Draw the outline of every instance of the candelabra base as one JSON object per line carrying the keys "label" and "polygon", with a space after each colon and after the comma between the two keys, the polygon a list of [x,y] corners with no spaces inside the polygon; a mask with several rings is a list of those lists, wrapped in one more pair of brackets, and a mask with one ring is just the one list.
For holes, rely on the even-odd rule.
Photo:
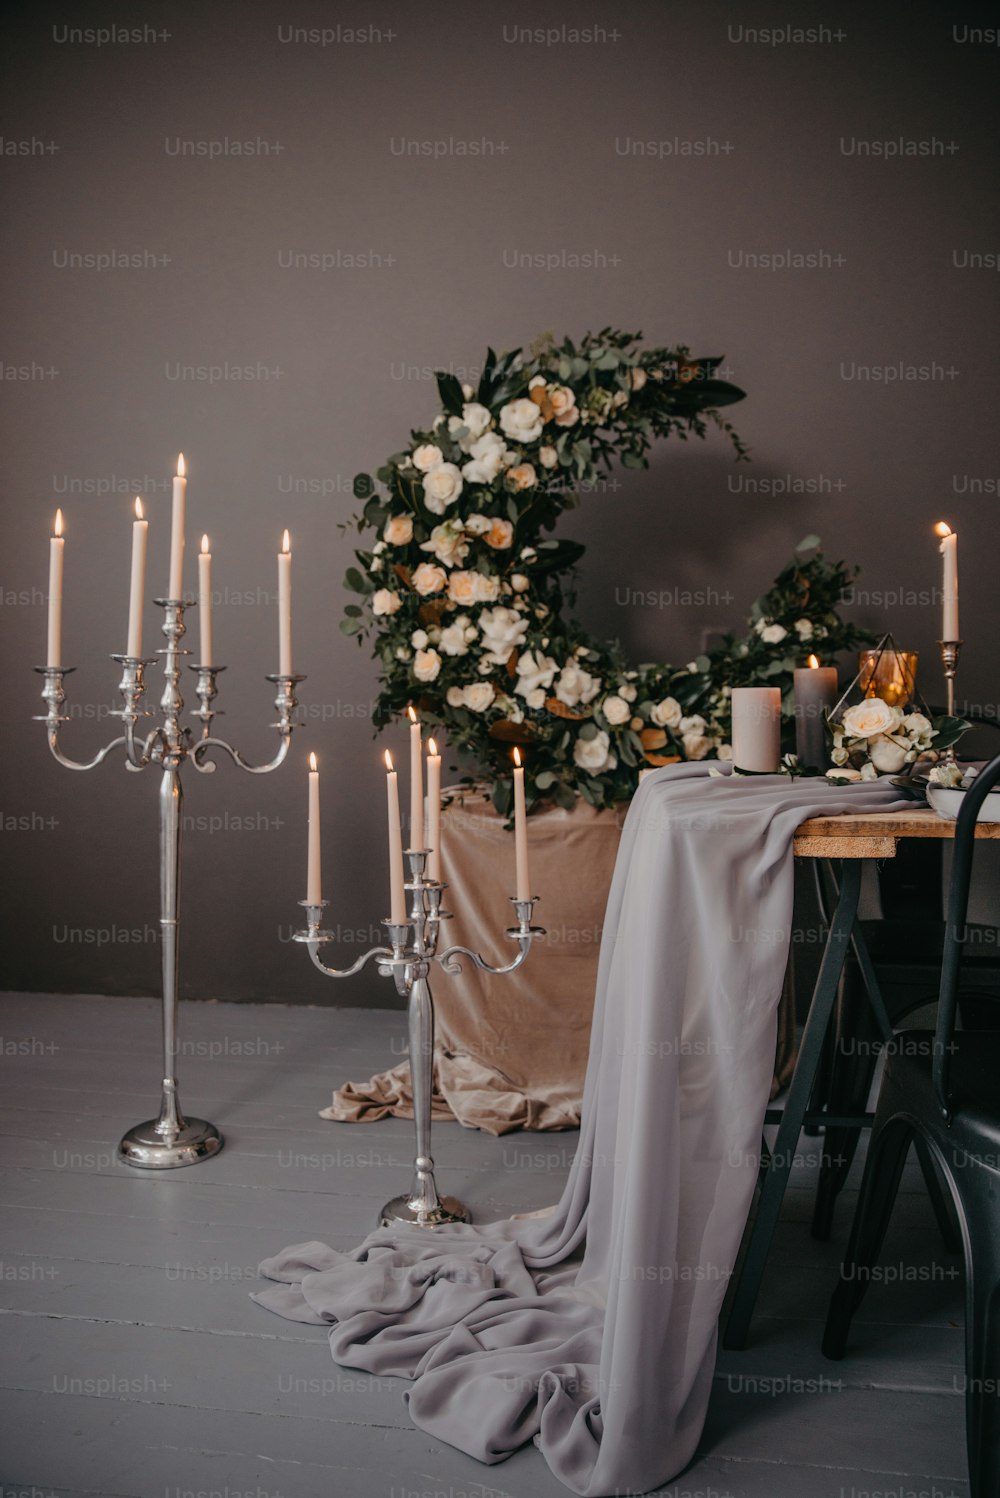
{"label": "candelabra base", "polygon": [[430,1228],[434,1228],[453,1223],[467,1223],[471,1221],[471,1215],[468,1208],[453,1197],[443,1196],[430,1209],[415,1203],[411,1197],[401,1195],[390,1200],[381,1210],[379,1217],[379,1227],[389,1227],[404,1223]]}
{"label": "candelabra base", "polygon": [[150,1120],[140,1124],[128,1131],[118,1146],[118,1159],[133,1167],[152,1170],[177,1168],[196,1163],[217,1153],[223,1146],[223,1136],[217,1127],[210,1123],[196,1118],[187,1118],[180,1128],[165,1131],[160,1120]]}

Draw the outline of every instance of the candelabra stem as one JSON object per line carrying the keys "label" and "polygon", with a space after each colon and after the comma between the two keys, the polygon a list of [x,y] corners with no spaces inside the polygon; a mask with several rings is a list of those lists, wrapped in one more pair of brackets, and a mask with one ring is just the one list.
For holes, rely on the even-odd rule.
{"label": "candelabra stem", "polygon": [[389,1226],[402,1222],[428,1227],[471,1220],[469,1210],[452,1196],[439,1197],[434,1176],[434,1163],[430,1152],[433,1079],[434,1030],[434,1008],[429,984],[425,975],[415,978],[409,991],[408,1012],[409,1052],[415,1128],[416,1155],[410,1194],[391,1199],[380,1212],[380,1225]]}
{"label": "candelabra stem", "polygon": [[171,754],[164,760],[159,797],[160,829],[161,937],[163,1063],[161,1104],[158,1118],[136,1126],[125,1135],[119,1146],[119,1158],[133,1166],[150,1169],[168,1169],[195,1163],[221,1150],[223,1138],[216,1126],[199,1119],[186,1119],[181,1111],[176,1078],[178,978],[179,888],[183,790],[177,762]]}

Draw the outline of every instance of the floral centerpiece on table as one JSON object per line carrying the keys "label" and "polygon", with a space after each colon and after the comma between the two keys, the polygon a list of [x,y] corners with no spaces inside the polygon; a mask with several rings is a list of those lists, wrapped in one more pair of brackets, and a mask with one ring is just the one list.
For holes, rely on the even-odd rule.
{"label": "floral centerpiece on table", "polygon": [[944,715],[931,719],[917,709],[905,710],[876,696],[867,698],[846,708],[839,719],[830,723],[832,738],[831,767],[826,773],[831,780],[842,782],[876,779],[880,774],[898,775],[922,757],[934,755],[953,745],[970,726],[965,720]]}
{"label": "floral centerpiece on table", "polygon": [[716,376],[720,359],[693,359],[684,346],[645,348],[638,336],[608,328],[579,341],[543,339],[528,353],[489,354],[477,389],[439,374],[440,412],[376,473],[356,478],[354,491],[363,504],[356,528],[371,535],[345,580],[360,601],[349,603],[341,626],[349,635],[372,636],[382,682],[374,720],[381,728],[416,702],[424,719],[442,726],[451,745],[493,772],[492,800],[501,815],[509,812],[511,745],[523,746],[528,807],[549,800],[570,808],[579,794],[598,807],[631,797],[643,767],[729,754],[729,694],[734,684],[778,684],[790,698],[792,672],[808,651],[850,649],[870,638],[841,620],[836,608],[852,574],[823,560],[810,537],[754,610],[751,632],[684,666],[630,666],[617,642],[597,642],[566,613],[573,598],[565,579],[585,550],[578,542],[551,536],[561,514],[617,460],[627,467],[643,467],[655,437],[705,435],[712,424],[724,433],[741,459],[746,450],[720,409],[743,398],[743,391]]}

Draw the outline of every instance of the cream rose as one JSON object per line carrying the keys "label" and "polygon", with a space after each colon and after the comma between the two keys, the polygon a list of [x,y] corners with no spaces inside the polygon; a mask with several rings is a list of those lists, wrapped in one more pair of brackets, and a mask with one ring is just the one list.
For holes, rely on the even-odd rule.
{"label": "cream rose", "polygon": [[384,541],[394,545],[406,545],[412,540],[413,532],[413,522],[409,516],[398,515],[389,517],[383,531]]}
{"label": "cream rose", "polygon": [[530,588],[530,582],[527,576],[522,573],[516,573],[510,576],[510,586],[514,593],[524,593]]}
{"label": "cream rose", "polygon": [[540,437],[543,426],[542,414],[535,402],[526,398],[519,398],[503,406],[499,415],[500,428],[509,439],[522,443],[532,443]]}
{"label": "cream rose", "polygon": [[448,688],[446,695],[446,700],[449,706],[454,707],[460,707],[464,705],[464,696],[463,689],[457,686],[453,686]]}
{"label": "cream rose", "polygon": [[795,622],[794,627],[796,633],[800,640],[805,641],[809,640],[813,637],[814,629],[812,621],[806,618],[801,618]]}
{"label": "cream rose", "polygon": [[639,366],[635,366],[630,371],[629,377],[631,388],[635,391],[641,390],[645,385],[647,381],[647,375],[645,370]]}
{"label": "cream rose", "polygon": [[538,455],[538,459],[542,466],[547,469],[551,469],[557,466],[558,462],[558,452],[556,448],[550,445],[543,445],[539,450]]}
{"label": "cream rose", "polygon": [[463,465],[462,472],[467,481],[471,483],[491,484],[500,471],[507,450],[502,437],[497,432],[486,432],[470,445],[469,450],[470,460]]}
{"label": "cream rose", "polygon": [[462,562],[468,554],[469,546],[461,522],[449,520],[433,528],[429,540],[421,544],[421,549],[430,552],[445,566],[455,566]]}
{"label": "cream rose", "polygon": [[483,536],[485,543],[493,549],[499,550],[508,548],[512,545],[513,537],[513,525],[509,520],[497,518],[492,521],[490,528]]}
{"label": "cream rose", "polygon": [[413,669],[415,677],[420,681],[429,682],[434,680],[439,674],[441,667],[441,657],[435,649],[419,649],[414,657]]}
{"label": "cream rose", "polygon": [[673,696],[668,696],[652,707],[650,715],[653,723],[660,727],[675,728],[680,724],[682,716],[682,710],[678,701]]}
{"label": "cream rose", "polygon": [[898,726],[903,716],[900,710],[890,706],[878,697],[866,699],[849,707],[843,715],[842,724],[845,733],[851,738],[867,738],[894,731]]}
{"label": "cream rose", "polygon": [[610,751],[610,738],[607,732],[600,730],[592,737],[587,739],[578,737],[574,746],[573,754],[574,764],[591,774],[597,774],[614,769],[617,765],[617,759]]}
{"label": "cream rose", "polygon": [[898,774],[907,762],[907,746],[898,744],[890,738],[881,735],[869,740],[868,747],[869,758],[879,772],[885,774]]}
{"label": "cream rose", "polygon": [[467,452],[473,443],[487,431],[491,423],[491,414],[487,408],[478,402],[467,402],[463,405],[461,417],[453,416],[448,421],[449,432],[455,437],[465,428],[464,435],[459,437],[460,444]]}
{"label": "cream rose", "polygon": [[376,591],[372,596],[372,611],[377,616],[390,616],[399,610],[402,605],[402,600],[399,594],[392,590],[383,588]]}
{"label": "cream rose", "polygon": [[479,602],[494,602],[499,596],[500,585],[498,579],[475,571],[455,571],[450,577],[448,591],[452,601],[461,606],[467,606]]}
{"label": "cream rose", "polygon": [[629,705],[620,695],[615,694],[606,698],[603,704],[604,714],[608,722],[614,725],[619,725],[630,719],[631,713]]}
{"label": "cream rose", "polygon": [[786,638],[788,632],[784,627],[776,623],[765,624],[761,628],[758,624],[758,631],[763,641],[769,644],[775,644],[779,643]]}
{"label": "cream rose", "polygon": [[466,641],[466,625],[460,621],[456,621],[441,631],[438,643],[441,651],[448,656],[458,657],[468,654],[468,645]]}
{"label": "cream rose", "polygon": [[569,387],[556,384],[548,386],[547,395],[552,408],[556,424],[562,426],[571,426],[579,420],[579,412],[576,405],[576,395]]}
{"label": "cream rose", "polygon": [[423,482],[425,504],[432,513],[439,515],[443,514],[446,507],[456,502],[462,492],[463,480],[461,472],[455,464],[441,462],[425,474]]}
{"label": "cream rose", "polygon": [[427,473],[442,462],[443,456],[441,449],[435,444],[424,444],[417,447],[412,454],[412,464],[422,472]]}
{"label": "cream rose", "polygon": [[411,582],[415,590],[422,596],[426,596],[443,591],[447,584],[447,576],[441,567],[430,563],[424,562],[419,564],[412,574]]}
{"label": "cream rose", "polygon": [[483,712],[492,704],[495,694],[494,686],[487,682],[477,682],[466,686],[462,690],[462,702],[465,707],[474,712]]}

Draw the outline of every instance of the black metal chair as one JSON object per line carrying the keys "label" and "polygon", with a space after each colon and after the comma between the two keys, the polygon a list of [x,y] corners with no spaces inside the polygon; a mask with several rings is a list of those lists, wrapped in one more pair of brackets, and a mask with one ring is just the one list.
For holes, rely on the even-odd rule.
{"label": "black metal chair", "polygon": [[840,1281],[831,1301],[823,1343],[824,1355],[836,1360],[843,1358],[853,1316],[864,1296],[885,1237],[910,1144],[919,1139],[947,1187],[960,1227],[966,1274],[966,1422],[972,1498],[996,1498],[1000,1491],[1000,1110],[1000,1030],[954,1031],[977,814],[989,790],[1000,778],[1000,756],[995,757],[965,794],[957,827],[935,1032],[910,1031],[897,1036],[886,1050],[886,1061],[858,1205]]}

